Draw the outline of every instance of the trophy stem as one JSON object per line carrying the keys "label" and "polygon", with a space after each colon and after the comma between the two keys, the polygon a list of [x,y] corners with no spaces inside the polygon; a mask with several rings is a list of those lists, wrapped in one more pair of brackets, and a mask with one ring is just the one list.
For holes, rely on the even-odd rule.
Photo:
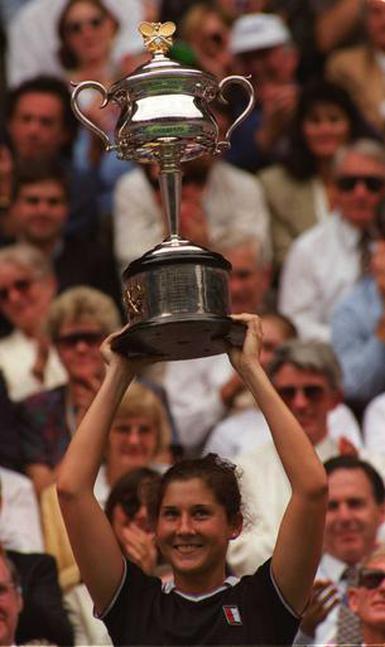
{"label": "trophy stem", "polygon": [[175,168],[169,170],[161,169],[159,176],[159,182],[162,199],[167,218],[170,238],[177,238],[179,235],[179,216],[181,200],[182,170]]}

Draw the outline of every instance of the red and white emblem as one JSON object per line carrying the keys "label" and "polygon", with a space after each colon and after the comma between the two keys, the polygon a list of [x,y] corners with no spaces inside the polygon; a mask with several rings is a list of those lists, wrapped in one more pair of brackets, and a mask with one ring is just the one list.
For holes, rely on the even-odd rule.
{"label": "red and white emblem", "polygon": [[228,624],[231,625],[242,625],[242,622],[239,610],[237,605],[224,605],[223,608],[224,613]]}

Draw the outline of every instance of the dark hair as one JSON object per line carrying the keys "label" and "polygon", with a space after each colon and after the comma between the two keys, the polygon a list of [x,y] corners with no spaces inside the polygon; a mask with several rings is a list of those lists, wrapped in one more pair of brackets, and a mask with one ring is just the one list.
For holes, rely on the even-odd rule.
{"label": "dark hair", "polygon": [[316,159],[308,147],[303,131],[303,125],[305,120],[316,105],[322,103],[332,104],[339,107],[346,115],[350,127],[349,140],[353,140],[364,137],[376,137],[376,132],[364,119],[356,105],[346,90],[338,85],[328,81],[322,80],[309,83],[302,90],[289,134],[289,141],[288,152],[283,160],[283,164],[290,175],[299,180],[307,180],[317,173]]}
{"label": "dark hair", "polygon": [[382,504],[385,500],[385,489],[383,480],[375,468],[368,462],[353,456],[346,455],[348,456],[337,456],[327,460],[324,464],[325,469],[328,476],[337,470],[342,469],[354,470],[359,469],[363,471],[367,477],[372,489],[373,496],[377,504]]}
{"label": "dark hair", "polygon": [[26,80],[9,92],[6,98],[5,112],[7,123],[12,118],[18,102],[24,95],[32,93],[48,94],[56,97],[61,102],[63,114],[63,127],[68,132],[69,140],[63,147],[62,153],[67,156],[71,156],[73,142],[77,134],[78,124],[71,107],[70,94],[66,83],[63,81],[53,76],[44,75],[40,75]]}
{"label": "dark hair", "polygon": [[236,466],[230,462],[223,459],[213,453],[211,453],[202,458],[182,460],[171,467],[162,477],[158,488],[149,501],[149,512],[152,522],[155,523],[159,515],[162,502],[168,487],[172,482],[179,481],[185,481],[196,478],[201,479],[204,483],[213,493],[217,501],[225,510],[227,518],[230,523],[236,520],[236,516],[241,512],[241,495],[236,470]]}
{"label": "dark hair", "polygon": [[17,163],[13,175],[11,200],[15,202],[21,189],[26,185],[47,181],[55,181],[63,187],[68,202],[69,198],[69,180],[68,175],[62,164],[57,160],[47,162],[42,160],[34,163]]}
{"label": "dark hair", "polygon": [[74,69],[78,66],[78,61],[74,52],[70,49],[66,43],[66,24],[67,14],[70,8],[80,2],[85,1],[95,6],[102,13],[104,17],[108,17],[113,21],[116,31],[118,30],[119,22],[113,13],[99,0],[69,0],[64,7],[60,15],[58,22],[58,33],[61,44],[58,51],[58,56],[59,60],[65,69]]}
{"label": "dark hair", "polygon": [[151,487],[151,492],[159,484],[160,476],[153,470],[147,467],[143,467],[134,470],[120,477],[115,484],[109,494],[105,507],[105,513],[111,524],[114,510],[118,504],[123,508],[129,519],[133,519],[135,515],[143,503],[147,503],[149,487]]}

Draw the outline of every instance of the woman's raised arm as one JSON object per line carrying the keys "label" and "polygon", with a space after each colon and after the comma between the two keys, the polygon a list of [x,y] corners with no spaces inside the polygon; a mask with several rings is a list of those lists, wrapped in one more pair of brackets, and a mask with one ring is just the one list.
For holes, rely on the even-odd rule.
{"label": "woman's raised arm", "polygon": [[82,420],[72,440],[58,471],[57,484],[58,498],[72,548],[83,579],[95,604],[96,611],[100,613],[108,606],[122,579],[124,565],[121,551],[111,527],[93,492],[95,480],[103,458],[108,435],[119,403],[135,374],[135,365],[109,349],[111,337],[102,344],[102,351],[107,363],[105,378],[91,405]]}
{"label": "woman's raised arm", "polygon": [[268,423],[275,446],[291,486],[292,494],[281,523],[272,560],[272,568],[274,577],[284,598],[297,613],[302,613],[307,603],[321,554],[327,501],[327,479],[325,471],[304,431],[275,390],[259,363],[258,359],[262,333],[261,323],[258,317],[251,315],[233,315],[234,319],[244,322],[247,326],[246,337],[242,349],[232,347],[229,351],[230,360],[253,395]]}

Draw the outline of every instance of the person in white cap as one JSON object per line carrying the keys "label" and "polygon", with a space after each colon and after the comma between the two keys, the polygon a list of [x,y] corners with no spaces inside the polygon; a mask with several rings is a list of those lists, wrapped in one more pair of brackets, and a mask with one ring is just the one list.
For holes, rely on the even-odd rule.
{"label": "person in white cap", "polygon": [[233,26],[230,43],[231,51],[238,60],[241,72],[250,76],[256,92],[257,106],[253,113],[237,130],[232,142],[232,150],[229,154],[228,160],[253,172],[271,162],[282,147],[285,133],[297,103],[298,88],[295,76],[299,60],[298,50],[292,40],[290,32],[283,20],[278,15],[256,13],[245,15],[236,20]]}

